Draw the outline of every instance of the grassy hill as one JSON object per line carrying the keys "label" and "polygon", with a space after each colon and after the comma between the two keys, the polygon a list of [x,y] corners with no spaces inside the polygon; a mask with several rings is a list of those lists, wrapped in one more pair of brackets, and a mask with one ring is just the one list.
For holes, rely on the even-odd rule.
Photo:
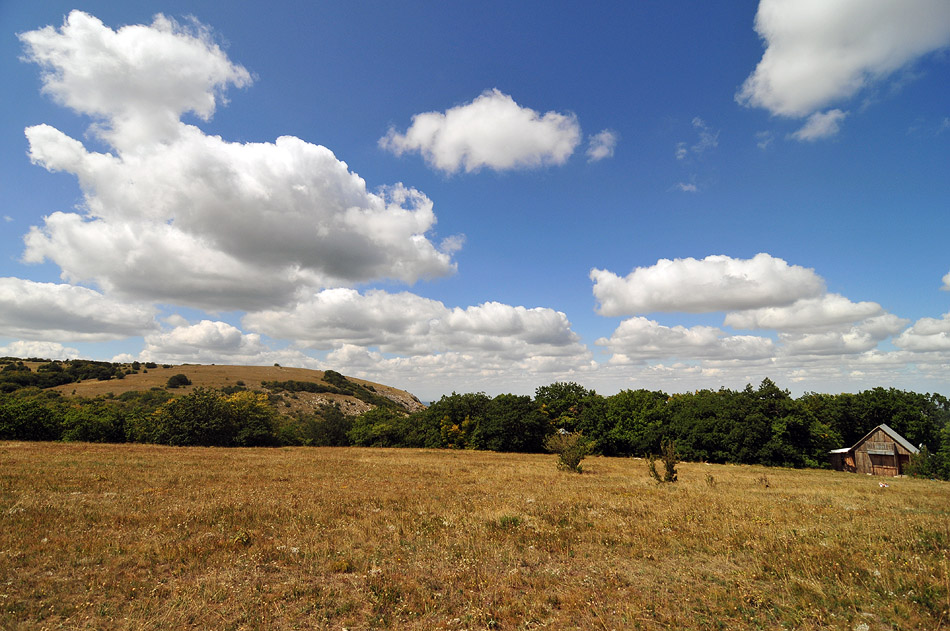
{"label": "grassy hill", "polygon": [[[169,390],[177,395],[185,395],[197,387],[217,389],[245,387],[249,389],[275,393],[284,399],[277,409],[286,414],[315,411],[321,404],[336,403],[346,415],[356,415],[374,407],[372,396],[378,395],[396,403],[408,413],[424,408],[423,404],[412,394],[389,386],[351,377],[344,378],[349,385],[341,388],[339,382],[332,383],[325,378],[333,372],[277,366],[247,366],[187,364],[179,365],[157,365],[151,369],[140,366],[135,371],[132,364],[119,365],[124,378],[99,379],[93,378],[57,386],[53,389],[66,396],[98,397],[110,394],[118,396],[125,392],[165,388],[171,375],[184,374],[192,384]],[[310,392],[300,389],[292,392],[285,388],[262,386],[265,382],[270,384],[292,382],[322,385],[326,392]],[[24,361],[23,365],[34,373],[49,362],[35,361]]]}
{"label": "grassy hill", "polygon": [[408,630],[517,629],[943,629],[950,617],[950,483],[912,479],[882,479],[838,472],[682,463],[676,484],[654,485],[642,459],[590,457],[581,476],[556,470],[554,456],[446,450],[331,448],[232,449],[121,445],[0,442],[0,629],[404,629]]}

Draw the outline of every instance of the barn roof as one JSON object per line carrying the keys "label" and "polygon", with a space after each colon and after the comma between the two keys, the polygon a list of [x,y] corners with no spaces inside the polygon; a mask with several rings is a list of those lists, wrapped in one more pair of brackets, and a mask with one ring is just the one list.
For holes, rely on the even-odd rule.
{"label": "barn roof", "polygon": [[852,448],[856,447],[869,438],[875,431],[880,430],[884,431],[889,436],[897,443],[909,451],[913,454],[919,453],[919,449],[886,424],[881,424],[873,429],[859,441]]}
{"label": "barn roof", "polygon": [[840,448],[829,451],[830,454],[847,453],[855,449],[865,441],[875,432],[879,430],[883,431],[897,443],[913,454],[919,453],[919,449],[886,424],[880,424],[869,432],[851,447],[847,448]]}

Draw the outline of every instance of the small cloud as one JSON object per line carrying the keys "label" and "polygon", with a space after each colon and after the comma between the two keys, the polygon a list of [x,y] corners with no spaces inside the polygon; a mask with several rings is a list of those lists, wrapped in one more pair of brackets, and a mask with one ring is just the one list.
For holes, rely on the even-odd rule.
{"label": "small cloud", "polygon": [[707,150],[718,146],[719,130],[713,133],[703,120],[698,117],[694,117],[692,123],[699,133],[699,140],[692,148],[693,153],[700,154]]}
{"label": "small cloud", "polygon": [[713,132],[705,122],[704,120],[698,117],[694,117],[691,122],[693,127],[698,133],[698,140],[690,146],[687,142],[678,142],[676,146],[675,155],[678,160],[683,160],[691,155],[698,156],[702,154],[708,149],[712,149],[718,146],[719,130]]}
{"label": "small cloud", "polygon": [[946,291],[950,291],[950,272],[947,273],[947,274],[943,276],[942,281],[943,281],[943,285],[940,290]]}
{"label": "small cloud", "polygon": [[581,130],[575,114],[550,111],[543,114],[518,104],[508,95],[495,89],[486,91],[469,103],[451,108],[443,112],[426,112],[414,115],[410,126],[404,135],[392,128],[377,144],[399,156],[405,153],[420,153],[431,167],[452,174],[462,170],[471,174],[485,167],[498,171],[565,164],[581,140]]}
{"label": "small cloud", "polygon": [[694,193],[698,192],[698,187],[693,183],[685,183],[681,182],[676,184],[674,188],[677,190],[684,192]]}
{"label": "small cloud", "polygon": [[834,109],[827,112],[816,112],[809,117],[803,127],[790,136],[799,141],[807,141],[811,142],[836,135],[840,129],[840,122],[849,114],[839,109]]}
{"label": "small cloud", "polygon": [[13,219],[11,216],[5,215],[4,214],[3,219],[4,221],[8,223],[13,221]]}
{"label": "small cloud", "polygon": [[937,131],[937,135],[950,130],[950,117],[944,117],[938,127]]}
{"label": "small cloud", "polygon": [[769,131],[760,131],[755,134],[756,143],[759,148],[763,150],[767,149],[769,145],[773,142],[774,138],[774,134]]}
{"label": "small cloud", "polygon": [[589,144],[586,153],[588,157],[588,162],[595,162],[607,158],[613,157],[616,144],[618,140],[618,135],[613,130],[605,129],[589,138]]}

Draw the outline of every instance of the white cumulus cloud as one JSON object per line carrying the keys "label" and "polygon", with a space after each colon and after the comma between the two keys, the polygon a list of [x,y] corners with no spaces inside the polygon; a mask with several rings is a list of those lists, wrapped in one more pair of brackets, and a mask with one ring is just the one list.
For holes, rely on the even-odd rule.
{"label": "white cumulus cloud", "polygon": [[228,85],[242,87],[251,83],[250,73],[242,66],[232,63],[212,38],[208,29],[197,23],[185,27],[159,13],[151,25],[128,25],[115,32],[93,16],[74,9],[59,30],[51,26],[21,34],[20,39],[26,46],[26,57],[44,67],[43,90],[57,102],[79,112],[99,117],[107,122],[106,135],[114,142],[123,144],[122,149],[131,149],[132,142],[154,140],[167,134],[175,135],[180,115],[190,111],[206,121],[214,113],[217,102]]}
{"label": "white cumulus cloud", "polygon": [[574,115],[550,111],[543,114],[517,104],[512,97],[494,89],[485,92],[469,103],[451,108],[444,112],[427,112],[414,115],[410,126],[404,135],[392,129],[379,141],[379,145],[399,156],[405,153],[420,152],[430,166],[448,173],[455,173],[459,171],[474,172],[486,167],[497,171],[564,164],[573,153],[581,138],[581,129]]}
{"label": "white cumulus cloud", "polygon": [[850,98],[863,88],[906,66],[923,55],[950,45],[950,4],[944,0],[837,0],[761,0],[755,20],[755,28],[767,47],[754,72],[748,77],[736,95],[737,102],[747,105],[765,108],[774,114],[792,117],[806,117],[830,104]]}
{"label": "white cumulus cloud", "polygon": [[872,302],[863,302],[855,303],[838,294],[826,294],[816,298],[805,298],[787,306],[768,307],[728,313],[725,317],[724,325],[737,329],[772,329],[784,331],[817,331],[851,323],[882,314],[883,310],[879,304]]}
{"label": "white cumulus cloud", "polygon": [[157,329],[154,307],[111,299],[92,289],[65,284],[36,282],[12,277],[0,278],[0,336],[24,338],[28,340],[58,339],[76,341],[99,341],[116,340],[144,334]]}
{"label": "white cumulus cloud", "polygon": [[287,135],[271,143],[232,143],[179,120],[185,111],[209,118],[227,85],[245,86],[250,80],[246,70],[229,62],[200,24],[187,29],[159,16],[151,26],[124,27],[115,32],[92,17],[74,10],[60,30],[50,27],[20,35],[27,46],[27,58],[44,65],[44,89],[65,105],[101,120],[92,129],[113,151],[102,153],[87,151],[83,143],[46,124],[27,128],[31,160],[51,171],[65,171],[77,176],[84,195],[84,214],[55,212],[27,234],[24,261],[53,260],[72,281],[94,281],[105,290],[126,296],[211,309],[242,309],[287,302],[299,285],[321,287],[389,279],[408,282],[451,274],[456,268],[450,257],[461,241],[450,239],[437,248],[426,236],[436,222],[432,203],[424,194],[400,184],[373,191],[328,149]]}
{"label": "white cumulus cloud", "polygon": [[511,360],[527,357],[552,357],[587,360],[589,353],[572,330],[565,314],[548,308],[529,308],[492,302],[465,308],[447,308],[443,303],[406,292],[394,294],[379,290],[371,290],[363,294],[351,289],[336,288],[322,291],[299,300],[293,308],[286,310],[268,310],[247,314],[241,323],[247,328],[272,337],[297,340],[299,344],[316,349],[338,349],[347,345],[378,348],[381,352],[412,356],[451,352],[461,352]]}
{"label": "white cumulus cloud", "polygon": [[635,317],[623,321],[609,338],[600,338],[596,343],[609,349],[613,354],[610,363],[622,364],[652,359],[676,358],[753,359],[769,358],[774,353],[773,340],[764,337],[744,335],[727,335],[718,328],[705,326],[686,327],[680,326],[668,327],[643,317]]}
{"label": "white cumulus cloud", "polygon": [[832,355],[837,356],[867,352],[875,349],[882,340],[897,334],[909,322],[892,314],[883,314],[843,328],[815,333],[779,333],[779,339],[783,345],[783,352],[789,355]]}
{"label": "white cumulus cloud", "polygon": [[245,365],[268,365],[276,363],[308,368],[318,368],[318,361],[294,349],[275,350],[264,344],[258,334],[246,334],[233,325],[219,321],[203,320],[196,324],[178,326],[168,331],[145,336],[145,348],[139,355],[139,360],[169,363],[215,363]]}
{"label": "white cumulus cloud", "polygon": [[0,356],[25,358],[60,359],[58,360],[75,358],[80,355],[79,351],[75,348],[63,346],[62,344],[56,342],[36,341],[27,341],[20,340],[9,343],[5,346],[0,346]]}
{"label": "white cumulus cloud", "polygon": [[950,351],[950,312],[938,319],[929,317],[921,318],[910,327],[893,340],[895,345],[907,351],[920,352],[938,351],[943,352]]}
{"label": "white cumulus cloud", "polygon": [[624,278],[606,270],[594,269],[589,274],[594,283],[593,292],[599,303],[598,312],[606,316],[616,316],[663,312],[685,312],[696,313],[750,309],[789,305],[800,299],[820,296],[824,291],[824,282],[813,270],[794,265],[765,253],[761,253],[750,259],[737,259],[723,255],[713,255],[699,260],[691,258],[669,260],[661,259],[653,266],[636,268]]}

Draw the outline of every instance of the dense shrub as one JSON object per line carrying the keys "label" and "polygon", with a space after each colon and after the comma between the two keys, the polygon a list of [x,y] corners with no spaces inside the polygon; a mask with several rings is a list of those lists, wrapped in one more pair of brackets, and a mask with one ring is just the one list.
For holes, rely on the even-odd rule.
{"label": "dense shrub", "polygon": [[113,405],[98,402],[91,404],[70,406],[63,415],[61,439],[67,441],[74,441],[108,443],[126,442],[125,416],[119,408]]}
{"label": "dense shrub", "polygon": [[0,401],[0,440],[59,440],[62,429],[62,411],[56,397],[48,397],[36,392],[28,391],[20,391],[17,396],[9,396]]}
{"label": "dense shrub", "polygon": [[168,379],[166,384],[168,388],[178,388],[178,387],[191,385],[191,381],[185,374],[179,373],[172,376]]}
{"label": "dense shrub", "polygon": [[235,446],[253,446],[272,445],[277,443],[277,412],[268,404],[266,395],[252,392],[240,392],[227,396],[213,390],[199,387],[187,395],[169,401],[152,414],[140,421],[136,429],[135,438],[140,441],[174,445]]}

